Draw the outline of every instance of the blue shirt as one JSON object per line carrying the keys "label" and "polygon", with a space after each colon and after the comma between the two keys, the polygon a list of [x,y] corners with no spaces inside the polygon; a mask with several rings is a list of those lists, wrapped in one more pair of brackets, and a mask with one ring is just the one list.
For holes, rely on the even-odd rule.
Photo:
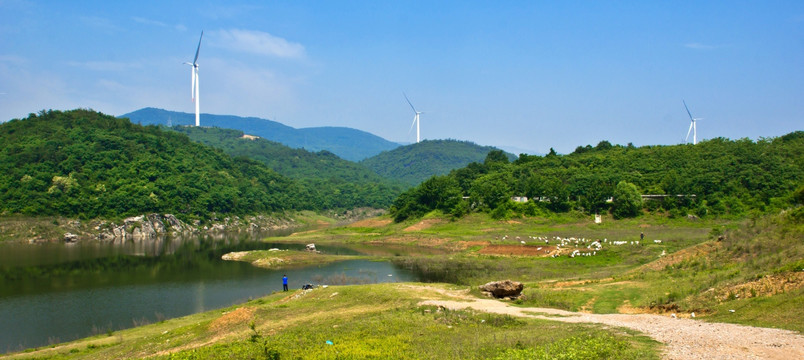
{"label": "blue shirt", "polygon": [[283,285],[287,285],[288,283],[288,279],[285,275],[283,278]]}

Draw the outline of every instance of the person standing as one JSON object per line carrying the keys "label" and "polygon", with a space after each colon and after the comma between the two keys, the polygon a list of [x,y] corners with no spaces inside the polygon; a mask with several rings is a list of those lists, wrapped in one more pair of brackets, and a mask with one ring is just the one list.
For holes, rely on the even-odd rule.
{"label": "person standing", "polygon": [[288,291],[288,280],[287,275],[283,275],[282,282],[283,280],[283,291]]}
{"label": "person standing", "polygon": [[640,240],[644,240],[644,233],[641,233],[640,236]]}

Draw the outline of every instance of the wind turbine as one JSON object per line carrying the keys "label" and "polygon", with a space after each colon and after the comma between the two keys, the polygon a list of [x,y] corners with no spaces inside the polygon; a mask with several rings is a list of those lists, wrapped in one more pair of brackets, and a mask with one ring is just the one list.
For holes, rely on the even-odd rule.
{"label": "wind turbine", "polygon": [[197,60],[199,55],[201,40],[203,36],[203,30],[202,30],[197,49],[194,59],[192,63],[186,62],[183,63],[191,66],[191,92],[192,100],[195,104],[195,126],[200,126],[200,108],[199,89],[198,66]]}
{"label": "wind turbine", "polygon": [[418,112],[409,100],[405,93],[403,91],[403,94],[406,100],[414,112],[415,114],[413,122],[411,128],[411,130],[414,124],[416,125],[417,135],[417,141],[415,142],[419,143],[420,141],[420,114],[424,113],[422,112]]}
{"label": "wind turbine", "polygon": [[693,134],[693,144],[696,145],[697,143],[697,122],[698,120],[702,120],[704,118],[693,118],[684,100],[682,100],[683,103],[691,121],[690,127],[689,128],[688,133],[685,139],[685,142],[687,142],[689,137],[691,131]]}

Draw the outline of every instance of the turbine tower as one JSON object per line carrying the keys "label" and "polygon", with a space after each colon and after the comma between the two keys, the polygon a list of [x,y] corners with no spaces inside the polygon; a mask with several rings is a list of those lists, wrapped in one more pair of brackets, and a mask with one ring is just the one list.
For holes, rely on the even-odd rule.
{"label": "turbine tower", "polygon": [[406,100],[414,112],[415,113],[413,122],[411,128],[411,130],[414,124],[416,125],[417,134],[417,141],[415,142],[419,143],[420,141],[420,114],[422,114],[422,112],[417,111],[410,101],[409,100],[404,92],[403,93],[403,94]]}
{"label": "turbine tower", "polygon": [[199,90],[198,65],[197,61],[199,54],[201,42],[203,35],[203,30],[201,34],[193,62],[191,63],[187,62],[183,63],[191,66],[191,92],[192,100],[195,104],[195,126],[200,126],[200,107]]}
{"label": "turbine tower", "polygon": [[690,127],[689,128],[688,133],[685,139],[685,142],[688,142],[688,139],[691,131],[693,134],[693,144],[696,145],[697,143],[697,122],[698,120],[702,120],[702,118],[693,118],[684,100],[682,100],[683,103],[691,121]]}

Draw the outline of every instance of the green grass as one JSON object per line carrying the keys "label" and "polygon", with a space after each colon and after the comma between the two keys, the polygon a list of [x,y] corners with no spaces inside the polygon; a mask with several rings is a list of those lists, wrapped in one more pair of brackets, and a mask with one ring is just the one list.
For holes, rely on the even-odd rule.
{"label": "green grass", "polygon": [[[525,282],[525,290],[516,305],[613,314],[627,304],[642,311],[687,313],[695,311],[699,320],[736,323],[804,331],[804,307],[800,306],[804,287],[764,294],[742,290],[743,297],[725,296],[767,275],[787,277],[795,282],[804,265],[804,227],[789,215],[773,215],[741,222],[675,219],[648,216],[624,221],[605,219],[602,225],[591,224],[591,219],[574,217],[514,219],[515,222],[496,221],[482,214],[473,214],[453,222],[432,214],[426,219],[430,225],[414,232],[408,229],[420,221],[384,225],[323,229],[282,239],[286,241],[344,244],[360,249],[378,259],[388,259],[438,282],[470,286],[472,294],[480,295],[476,286],[492,280],[510,279]],[[622,330],[533,319],[523,319],[465,311],[445,311],[417,306],[422,294],[391,284],[321,288],[289,301],[284,294],[274,294],[239,306],[253,309],[252,316],[216,329],[213,324],[233,307],[79,341],[52,349],[14,355],[22,357],[55,358],[118,358],[152,356],[181,359],[224,358],[271,358],[278,354],[283,359],[389,358],[394,359],[445,358],[565,358],[658,358],[658,343]],[[597,256],[569,258],[491,256],[478,254],[483,245],[474,245],[461,250],[447,250],[464,241],[486,241],[493,244],[517,244],[516,235],[529,242],[528,236],[554,236],[633,241],[642,231],[647,236],[641,246],[606,246]],[[712,238],[724,234],[722,242]]]}
{"label": "green grass", "polygon": [[[793,291],[777,295],[747,299],[735,300],[716,305],[713,309],[714,313],[706,317],[707,321],[732,323],[765,327],[788,329],[804,333],[804,323],[800,320],[804,318],[804,307],[801,302],[804,297],[804,287]],[[729,310],[735,310],[732,314]]]}
{"label": "green grass", "polygon": [[[580,349],[563,347],[568,344],[587,347],[581,353],[594,358],[632,359],[659,358],[659,344],[645,337],[620,330],[580,324],[568,324],[545,320],[515,318],[510,316],[466,311],[441,310],[432,306],[418,306],[420,292],[398,284],[382,284],[320,288],[291,299],[285,298],[285,294],[275,294],[231,308],[213,311],[119,332],[111,336],[81,340],[49,349],[12,355],[17,358],[78,359],[132,358],[156,355],[156,359],[215,359],[246,358],[321,359],[439,359],[447,358],[486,359],[501,356],[511,349],[526,349],[547,350],[550,355],[573,359]],[[250,310],[250,316],[236,317],[236,321],[224,321],[241,307]]]}

